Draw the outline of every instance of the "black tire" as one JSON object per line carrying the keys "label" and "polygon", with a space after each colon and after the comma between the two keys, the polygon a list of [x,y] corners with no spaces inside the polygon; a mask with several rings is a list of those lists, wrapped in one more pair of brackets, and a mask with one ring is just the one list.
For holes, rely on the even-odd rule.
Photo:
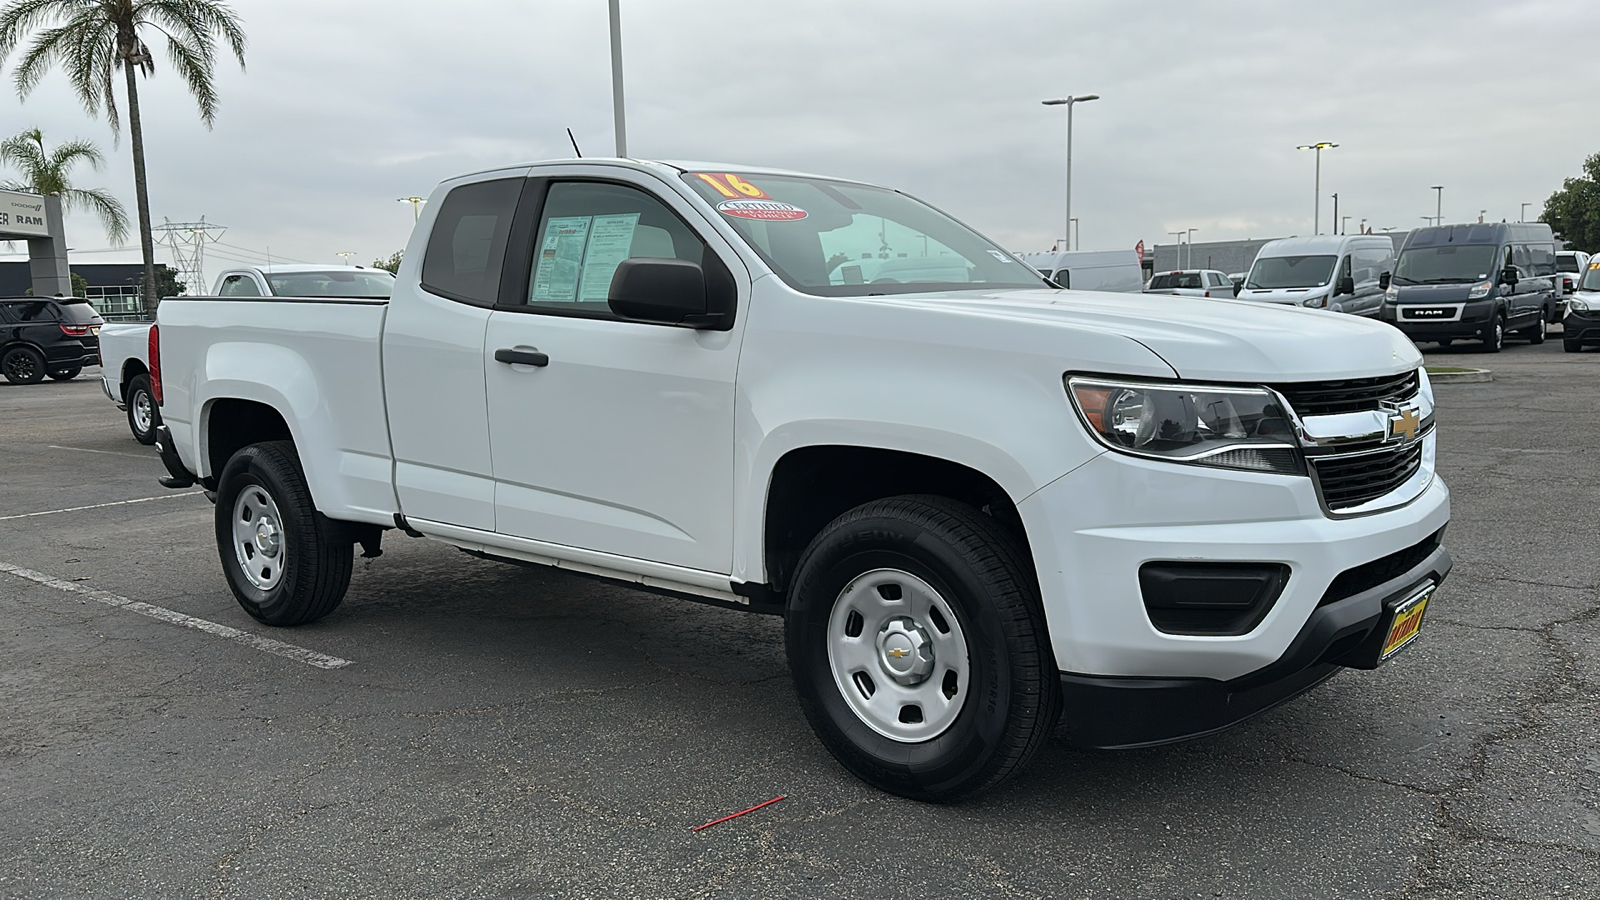
{"label": "black tire", "polygon": [[[215,527],[219,556],[232,592],[245,611],[261,622],[279,627],[314,622],[331,612],[344,598],[352,572],[353,544],[344,526],[316,512],[292,442],[276,441],[249,445],[235,453],[223,469],[216,498]],[[263,491],[276,508],[275,522],[260,513],[259,506],[253,513],[258,524],[265,522],[282,538],[275,551],[257,551],[258,545],[235,549],[235,507],[247,491],[246,505],[253,504]],[[276,579],[263,588],[243,571],[247,559],[252,566],[268,557],[256,553],[271,553]]]}
{"label": "black tire", "polygon": [[[1060,718],[1060,686],[1034,581],[1024,552],[993,520],[967,505],[934,496],[903,496],[866,503],[838,517],[813,539],[800,559],[786,609],[786,648],[801,707],[819,738],[844,767],[869,784],[898,795],[925,801],[954,802],[989,790],[1023,768]],[[956,635],[965,639],[966,685],[957,685],[950,670],[939,676],[942,659],[923,683],[940,685],[945,697],[965,691],[952,720],[937,733],[916,741],[892,739],[855,711],[836,680],[830,654],[830,622],[847,589],[868,576],[898,578],[910,573],[942,597],[957,619]],[[910,721],[902,705],[899,722],[921,722],[921,706]],[[930,620],[948,636],[952,631],[940,616]],[[866,633],[857,616],[854,620],[858,635]],[[879,629],[878,653],[885,652]]]}
{"label": "black tire", "polygon": [[45,359],[42,354],[34,348],[26,346],[19,346],[8,349],[0,359],[0,370],[9,382],[15,384],[38,384],[46,377]]}
{"label": "black tire", "polygon": [[1582,344],[1580,341],[1564,340],[1563,343],[1563,348],[1566,353],[1574,353],[1581,352],[1582,348]]}
{"label": "black tire", "polygon": [[1438,346],[1442,348],[1447,348],[1451,346],[1453,342],[1453,338],[1444,338],[1437,341]]}
{"label": "black tire", "polygon": [[[130,382],[126,394],[127,418],[130,430],[137,441],[144,445],[153,445],[157,437],[156,430],[162,422],[159,408],[153,397],[148,375],[136,375]],[[144,428],[140,428],[142,417],[147,417]]]}
{"label": "black tire", "polygon": [[1542,316],[1535,324],[1526,328],[1522,332],[1523,336],[1527,338],[1531,344],[1538,345],[1544,343],[1546,339],[1547,327],[1547,322]]}
{"label": "black tire", "polygon": [[59,381],[68,381],[73,379],[81,373],[83,367],[79,366],[51,371],[48,374],[51,379]]}
{"label": "black tire", "polygon": [[1482,340],[1481,351],[1487,353],[1498,353],[1503,349],[1505,337],[1505,318],[1503,314],[1496,314],[1487,328]]}

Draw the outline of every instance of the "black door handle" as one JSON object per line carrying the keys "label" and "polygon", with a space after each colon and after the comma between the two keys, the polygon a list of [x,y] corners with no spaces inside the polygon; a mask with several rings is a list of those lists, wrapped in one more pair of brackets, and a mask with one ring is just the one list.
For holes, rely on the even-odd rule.
{"label": "black door handle", "polygon": [[495,360],[502,363],[528,365],[538,367],[548,366],[549,360],[548,354],[534,350],[523,350],[508,348],[502,348],[495,351],[494,356]]}

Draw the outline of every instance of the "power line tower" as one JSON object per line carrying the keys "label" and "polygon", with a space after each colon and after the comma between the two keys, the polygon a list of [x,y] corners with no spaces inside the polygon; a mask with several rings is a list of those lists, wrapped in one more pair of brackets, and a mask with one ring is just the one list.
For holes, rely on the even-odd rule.
{"label": "power line tower", "polygon": [[161,233],[160,242],[167,244],[172,251],[178,280],[184,282],[190,294],[200,294],[207,290],[204,273],[204,248],[207,243],[216,242],[227,227],[207,223],[203,215],[198,222],[187,222],[175,223],[164,217],[164,224],[152,227],[152,231]]}

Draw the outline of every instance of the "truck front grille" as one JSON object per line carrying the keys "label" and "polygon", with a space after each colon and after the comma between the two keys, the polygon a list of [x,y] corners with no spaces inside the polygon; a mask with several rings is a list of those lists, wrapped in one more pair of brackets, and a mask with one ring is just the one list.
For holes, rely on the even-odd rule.
{"label": "truck front grille", "polygon": [[1396,375],[1368,378],[1283,384],[1273,386],[1290,404],[1299,416],[1333,414],[1378,409],[1382,401],[1402,402],[1416,395],[1419,389],[1417,371],[1413,370]]}
{"label": "truck front grille", "polygon": [[1310,459],[1312,472],[1325,505],[1334,512],[1350,509],[1383,496],[1399,488],[1420,468],[1423,454],[1423,442],[1419,441],[1410,445],[1341,456]]}

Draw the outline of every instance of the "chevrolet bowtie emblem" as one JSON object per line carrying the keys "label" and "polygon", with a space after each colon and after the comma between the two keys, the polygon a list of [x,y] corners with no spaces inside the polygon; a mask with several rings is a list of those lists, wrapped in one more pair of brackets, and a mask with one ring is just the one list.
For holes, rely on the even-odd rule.
{"label": "chevrolet bowtie emblem", "polygon": [[902,658],[908,655],[908,651],[898,648],[892,648],[887,651],[889,656],[897,659]]}
{"label": "chevrolet bowtie emblem", "polygon": [[1391,414],[1388,420],[1389,438],[1394,439],[1402,436],[1407,440],[1415,440],[1421,421],[1417,408],[1408,407]]}

